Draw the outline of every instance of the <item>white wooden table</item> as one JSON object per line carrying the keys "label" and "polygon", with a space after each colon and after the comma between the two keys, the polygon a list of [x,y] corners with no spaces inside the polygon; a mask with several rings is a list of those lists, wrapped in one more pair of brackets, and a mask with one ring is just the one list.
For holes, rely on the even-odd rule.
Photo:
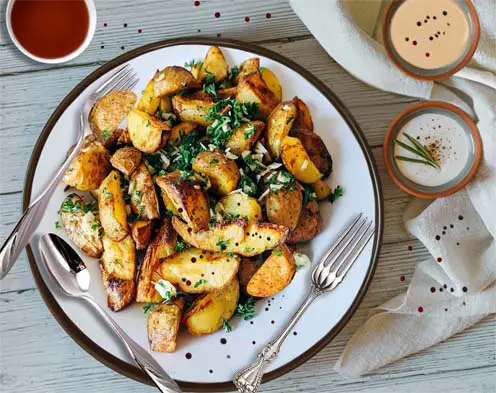
{"label": "white wooden table", "polygon": [[[254,42],[284,55],[297,62],[323,80],[346,104],[364,132],[377,160],[385,198],[385,226],[384,241],[376,273],[368,292],[354,317],[333,342],[307,363],[285,376],[264,385],[263,392],[426,392],[490,392],[496,388],[496,318],[491,318],[433,348],[409,357],[382,369],[373,375],[354,380],[345,380],[333,371],[333,366],[348,339],[363,322],[371,309],[405,290],[417,263],[430,255],[425,248],[407,234],[402,224],[402,213],[409,197],[395,186],[385,173],[381,151],[383,136],[388,124],[396,114],[415,100],[375,90],[352,78],[329,57],[283,0],[201,0],[198,7],[193,0],[97,0],[98,22],[95,36],[89,48],[77,59],[61,66],[36,64],[18,52],[8,38],[5,25],[6,0],[2,0],[0,14],[0,229],[2,240],[20,214],[24,174],[33,147],[45,122],[63,97],[84,77],[108,60],[126,51],[154,41],[183,36],[219,36]],[[131,393],[151,392],[156,390],[119,375],[92,358],[69,337],[52,317],[35,286],[24,253],[8,277],[0,283],[0,391],[12,393],[107,392]]]}

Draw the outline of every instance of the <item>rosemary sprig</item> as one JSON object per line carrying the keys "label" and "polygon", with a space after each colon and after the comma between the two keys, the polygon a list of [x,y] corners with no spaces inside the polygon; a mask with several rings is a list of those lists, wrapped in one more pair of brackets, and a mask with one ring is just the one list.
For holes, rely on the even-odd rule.
{"label": "rosemary sprig", "polygon": [[428,161],[417,159],[412,158],[403,156],[395,156],[395,159],[403,161],[405,161],[423,164],[426,165],[436,168],[437,168],[435,165]]}
{"label": "rosemary sprig", "polygon": [[407,138],[411,145],[409,145],[397,139],[394,142],[408,151],[413,153],[421,159],[410,158],[403,156],[395,156],[395,158],[400,160],[412,162],[419,163],[430,166],[435,168],[439,168],[438,164],[432,155],[428,148],[419,143],[419,142],[409,135],[405,133],[402,134]]}

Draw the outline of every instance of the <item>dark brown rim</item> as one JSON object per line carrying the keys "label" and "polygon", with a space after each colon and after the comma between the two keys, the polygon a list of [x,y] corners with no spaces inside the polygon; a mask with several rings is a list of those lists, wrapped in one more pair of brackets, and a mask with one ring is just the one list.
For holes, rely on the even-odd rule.
{"label": "dark brown rim", "polygon": [[[344,327],[356,310],[364,296],[374,274],[383,234],[383,204],[381,188],[374,159],[371,151],[367,145],[366,140],[357,123],[339,99],[318,79],[300,66],[282,56],[267,49],[255,45],[233,40],[193,37],[166,40],[142,46],[126,53],[110,61],[90,74],[71,91],[62,101],[51,116],[44,127],[37,141],[29,162],[24,185],[23,200],[23,210],[27,210],[31,197],[32,185],[39,158],[50,132],[62,114],[83,90],[98,78],[117,66],[138,56],[154,50],[170,46],[181,45],[217,45],[251,52],[274,60],[290,68],[301,75],[314,86],[332,103],[351,129],[361,148],[367,161],[369,172],[373,182],[376,207],[375,217],[376,231],[372,253],[372,260],[363,283],[353,303],[341,320],[331,329],[329,333],[308,350],[287,364],[265,375],[262,382],[267,382],[285,374],[302,364],[326,346]],[[51,313],[68,334],[84,349],[95,358],[115,371],[142,383],[153,385],[149,377],[138,368],[117,358],[100,347],[86,336],[67,316],[54,298],[40,275],[31,247],[27,246],[28,258],[32,272],[43,299]],[[236,390],[232,381],[217,383],[196,383],[177,381],[181,387],[190,391],[210,392]]]}
{"label": "dark brown rim", "polygon": [[384,46],[386,50],[386,53],[390,61],[394,63],[404,74],[419,80],[432,81],[446,78],[454,74],[467,65],[470,60],[473,56],[477,48],[480,36],[480,22],[475,8],[470,0],[463,0],[466,4],[469,10],[474,26],[474,32],[471,44],[466,54],[455,67],[452,68],[443,73],[434,75],[425,75],[416,73],[404,67],[398,60],[389,44],[387,27],[387,22],[393,9],[393,5],[398,1],[405,1],[403,0],[391,0],[384,15],[382,23],[382,35]]}

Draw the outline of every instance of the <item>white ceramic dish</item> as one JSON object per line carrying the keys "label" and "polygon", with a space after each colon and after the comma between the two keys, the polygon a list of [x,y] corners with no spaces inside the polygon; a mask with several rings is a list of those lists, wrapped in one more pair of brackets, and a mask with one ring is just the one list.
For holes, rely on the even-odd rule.
{"label": "white ceramic dish", "polygon": [[[230,65],[239,64],[250,57],[260,56],[262,66],[270,67],[278,77],[283,87],[283,98],[287,100],[298,94],[309,106],[317,132],[323,139],[332,155],[335,170],[328,181],[333,187],[339,184],[345,189],[345,196],[333,205],[326,202],[322,204],[323,230],[315,239],[303,248],[311,254],[315,263],[326,250],[338,232],[348,220],[360,211],[375,219],[376,233],[341,285],[334,292],[318,299],[301,320],[276,360],[271,364],[266,380],[282,375],[303,362],[322,348],[348,321],[364,294],[372,277],[382,233],[382,208],[379,184],[372,157],[356,124],[341,103],[320,81],[290,61],[268,50],[233,41],[192,38],[167,41],[149,45],[123,55],[94,72],[82,82],[64,99],[48,122],[35,148],[27,175],[24,205],[41,190],[74,142],[78,111],[86,96],[101,83],[100,78],[120,64],[129,62],[141,78],[134,90],[139,94],[156,69],[169,65],[181,65],[192,59],[202,59],[211,44],[220,45]],[[308,290],[310,269],[298,271],[289,287],[275,297],[257,301],[257,316],[249,323],[236,316],[230,321],[233,328],[231,334],[220,331],[204,337],[193,337],[184,332],[179,335],[177,350],[172,354],[154,354],[155,358],[186,388],[196,390],[233,390],[231,381],[235,371],[252,361],[262,346],[272,339],[296,310]],[[60,294],[36,261],[40,256],[35,245],[40,234],[56,231],[54,226],[64,194],[62,186],[54,195],[29,251],[32,269],[45,301],[56,318],[71,336],[95,357],[116,370],[133,378],[146,382],[146,378],[113,338],[112,334],[84,304],[67,298]],[[149,348],[146,335],[146,320],[141,305],[135,305],[112,315],[125,331],[145,348]],[[97,260],[85,257],[85,262],[92,276],[90,292],[102,306],[106,303]],[[67,239],[63,230],[56,232]],[[192,354],[191,359],[186,358],[187,353]]]}

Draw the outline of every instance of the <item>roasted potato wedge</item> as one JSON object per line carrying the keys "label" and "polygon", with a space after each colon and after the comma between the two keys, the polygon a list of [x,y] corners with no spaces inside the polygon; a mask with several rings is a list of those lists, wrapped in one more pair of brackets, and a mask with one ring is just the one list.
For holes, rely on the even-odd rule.
{"label": "roasted potato wedge", "polygon": [[103,145],[93,136],[89,136],[85,138],[84,144],[80,152],[72,162],[63,177],[63,182],[68,185],[82,191],[88,191],[97,189],[108,174],[111,169],[109,161],[109,154]]}
{"label": "roasted potato wedge", "polygon": [[246,288],[248,294],[255,297],[265,297],[272,296],[287,287],[292,280],[296,270],[296,266],[293,254],[284,243],[283,245],[273,250],[271,254],[264,262],[251,278]]}
{"label": "roasted potato wedge", "polygon": [[289,133],[296,115],[296,106],[291,102],[283,102],[278,105],[270,115],[268,119],[266,135],[267,135],[267,148],[272,158],[276,160],[280,157],[282,142],[283,140]]}
{"label": "roasted potato wedge", "polygon": [[287,169],[295,178],[303,183],[311,184],[322,178],[324,176],[315,165],[299,139],[287,136],[282,140],[281,155],[282,161]]}
{"label": "roasted potato wedge", "polygon": [[285,226],[292,230],[297,226],[302,207],[302,203],[303,199],[301,189],[299,184],[292,189],[282,188],[279,190],[270,192],[265,199],[266,212],[268,221],[272,223]]}
{"label": "roasted potato wedge", "polygon": [[314,200],[309,202],[304,205],[299,219],[298,224],[291,234],[288,240],[288,243],[292,243],[308,241],[314,238],[321,230],[322,223],[322,219],[320,215],[318,203]]}
{"label": "roasted potato wedge", "polygon": [[191,308],[189,308],[184,317],[184,322],[188,331],[192,334],[198,336],[212,333],[222,328],[224,320],[229,320],[233,315],[236,309],[239,298],[239,283],[235,276],[230,283],[222,289],[208,293],[196,299]]}
{"label": "roasted potato wedge", "polygon": [[117,140],[117,145],[131,145],[132,143],[129,133],[127,128],[123,129],[122,129],[120,134]]}
{"label": "roasted potato wedge", "polygon": [[252,147],[257,141],[260,137],[265,127],[264,123],[260,121],[252,121],[244,123],[239,127],[233,129],[233,133],[231,137],[227,140],[226,145],[227,148],[230,148],[232,153],[238,155],[247,150],[251,150]]}
{"label": "roasted potato wedge", "polygon": [[176,347],[176,340],[180,325],[182,313],[184,306],[184,298],[178,298],[171,302],[162,304],[153,309],[148,315],[147,322],[147,334],[150,345],[150,349],[155,352],[166,352],[170,353],[175,351]]}
{"label": "roasted potato wedge", "polygon": [[261,221],[263,217],[262,210],[256,199],[243,193],[232,193],[220,199],[215,208],[216,212],[223,218],[227,215],[234,219],[241,218],[247,221]]}
{"label": "roasted potato wedge", "polygon": [[236,85],[237,84],[238,84],[242,78],[250,74],[259,72],[260,66],[260,59],[258,58],[251,58],[246,60],[240,65],[238,73],[234,81]]}
{"label": "roasted potato wedge", "polygon": [[268,88],[272,91],[279,101],[283,100],[282,99],[282,87],[279,81],[276,76],[269,68],[263,67],[260,72],[261,76]]}
{"label": "roasted potato wedge", "polygon": [[201,83],[185,68],[177,66],[170,66],[159,72],[158,72],[154,78],[154,89],[155,97],[160,97],[177,93],[180,91],[195,89],[201,88]]}
{"label": "roasted potato wedge", "polygon": [[102,226],[107,237],[117,242],[123,240],[129,233],[127,218],[126,206],[123,197],[123,193],[121,187],[121,174],[116,170],[112,170],[99,187],[98,200],[99,213]]}
{"label": "roasted potato wedge", "polygon": [[130,204],[133,211],[136,214],[142,219],[149,220],[155,219],[159,217],[159,207],[158,200],[152,178],[145,164],[141,163],[138,167],[132,174],[130,178],[129,185]]}
{"label": "roasted potato wedge", "polygon": [[163,131],[169,131],[170,127],[167,123],[160,120],[149,114],[138,109],[133,109],[127,116],[129,135],[133,145],[139,150],[146,153],[155,153],[160,147],[163,142],[163,137],[169,135]]}
{"label": "roasted potato wedge", "polygon": [[186,135],[191,133],[196,130],[197,126],[197,123],[187,121],[179,124],[171,129],[170,135],[168,141],[171,145],[178,146],[181,142],[181,135]]}
{"label": "roasted potato wedge", "polygon": [[305,102],[298,97],[294,97],[292,101],[295,106],[296,106],[297,110],[297,115],[293,124],[293,128],[300,128],[312,131],[314,127],[311,115],[308,107]]}
{"label": "roasted potato wedge", "polygon": [[317,199],[319,201],[327,199],[332,192],[331,188],[321,180],[318,180],[318,181],[312,184],[311,185],[316,195]]}
{"label": "roasted potato wedge", "polygon": [[198,92],[191,95],[176,95],[172,97],[172,104],[174,111],[182,122],[188,121],[197,123],[201,126],[206,127],[212,123],[212,121],[207,119],[208,112],[214,104],[212,97],[208,94],[202,92]]}
{"label": "roasted potato wedge", "polygon": [[144,89],[136,108],[151,115],[154,115],[159,107],[161,98],[155,96],[154,85],[155,84],[154,79],[158,77],[159,71],[157,71],[154,76],[147,84]]}
{"label": "roasted potato wedge", "polygon": [[157,268],[156,271],[161,278],[177,286],[181,291],[189,293],[201,293],[216,290],[223,288],[231,282],[235,277],[237,273],[239,265],[239,257],[217,252],[209,252],[192,247],[184,251],[165,258]]}
{"label": "roasted potato wedge", "polygon": [[115,312],[122,310],[134,301],[136,288],[134,279],[125,280],[114,277],[113,275],[106,272],[101,260],[100,262],[100,267],[105,291],[107,295],[107,304],[110,309]]}
{"label": "roasted potato wedge", "polygon": [[230,88],[225,88],[219,89],[216,91],[218,99],[234,98],[236,95],[237,91],[237,87],[228,87]]}
{"label": "roasted potato wedge", "polygon": [[332,158],[320,136],[313,132],[312,131],[299,128],[293,128],[290,133],[291,136],[299,139],[315,167],[317,168],[324,178],[328,177],[332,171]]}
{"label": "roasted potato wedge", "polygon": [[227,195],[232,191],[236,189],[240,176],[239,170],[235,161],[228,158],[224,152],[220,151],[203,151],[198,154],[193,161],[192,168],[195,172],[206,175],[209,179],[211,183],[211,190],[220,195]]}
{"label": "roasted potato wedge", "polygon": [[176,217],[172,217],[172,224],[174,228],[184,241],[193,246],[202,249],[212,251],[223,251],[228,252],[229,244],[242,242],[244,235],[245,222],[241,219],[225,224],[218,224],[208,229],[195,232],[185,223]]}
{"label": "roasted potato wedge", "polygon": [[198,79],[202,81],[206,79],[209,74],[214,76],[217,82],[221,81],[227,78],[228,72],[228,65],[226,60],[220,48],[216,46],[211,46],[208,51],[203,62],[199,72]]}
{"label": "roasted potato wedge", "polygon": [[289,234],[289,228],[279,225],[263,222],[260,223],[255,222],[251,223],[248,223],[245,229],[245,237],[236,247],[236,242],[226,249],[227,252],[233,252],[248,257],[257,255],[267,250],[272,249],[285,242]]}
{"label": "roasted potato wedge", "polygon": [[171,215],[179,215],[177,209],[170,198],[168,197],[166,192],[162,190],[161,189],[161,193],[162,199],[164,203],[165,208],[173,214]]}
{"label": "roasted potato wedge", "polygon": [[89,121],[90,127],[94,134],[98,136],[105,145],[106,140],[114,137],[114,132],[122,121],[131,110],[136,102],[137,98],[136,94],[131,91],[112,91],[95,102],[91,110],[89,116]]}
{"label": "roasted potato wedge", "polygon": [[128,236],[122,240],[117,242],[105,235],[102,237],[104,250],[101,260],[107,273],[118,279],[127,280],[134,279],[136,268],[136,255],[135,244],[131,236]]}
{"label": "roasted potato wedge", "polygon": [[136,249],[139,250],[145,249],[148,245],[151,237],[152,231],[152,221],[146,220],[139,220],[131,223],[131,235],[136,245]]}
{"label": "roasted potato wedge", "polygon": [[239,282],[241,287],[245,290],[249,282],[253,276],[260,267],[258,263],[252,259],[248,258],[242,258],[240,264],[238,272],[238,276]]}
{"label": "roasted potato wedge", "polygon": [[147,248],[143,262],[140,268],[137,291],[136,302],[160,302],[162,299],[160,295],[155,289],[153,282],[157,282],[160,277],[154,277],[155,271],[160,264],[161,260],[176,253],[175,247],[177,240],[177,235],[173,228],[169,218],[165,218],[155,233],[151,242]]}
{"label": "roasted potato wedge", "polygon": [[85,204],[81,197],[76,194],[70,194],[64,200],[59,211],[62,225],[68,237],[87,255],[91,257],[100,257],[103,251],[103,246],[102,239],[103,233],[97,209],[93,208],[91,204]]}
{"label": "roasted potato wedge", "polygon": [[262,120],[267,119],[270,114],[279,103],[280,101],[275,95],[267,86],[261,77],[259,72],[255,72],[241,78],[237,88],[236,100],[240,102],[247,102],[252,103],[254,102],[258,104],[258,112],[257,117]]}
{"label": "roasted potato wedge", "polygon": [[142,154],[139,150],[133,147],[124,147],[117,150],[111,157],[110,162],[113,167],[117,169],[125,175],[130,176],[138,166],[141,162]]}

